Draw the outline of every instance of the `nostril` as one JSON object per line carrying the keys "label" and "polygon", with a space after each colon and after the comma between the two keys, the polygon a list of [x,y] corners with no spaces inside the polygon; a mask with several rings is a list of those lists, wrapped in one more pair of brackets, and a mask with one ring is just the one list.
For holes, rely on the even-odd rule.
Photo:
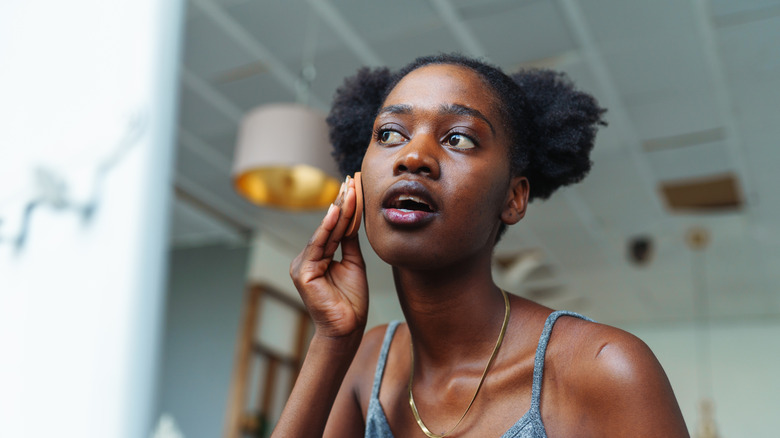
{"label": "nostril", "polygon": [[432,143],[419,138],[417,142],[411,142],[400,149],[396,158],[394,170],[396,174],[406,173],[426,175],[436,178],[438,177],[438,164],[434,155],[434,151],[429,147]]}

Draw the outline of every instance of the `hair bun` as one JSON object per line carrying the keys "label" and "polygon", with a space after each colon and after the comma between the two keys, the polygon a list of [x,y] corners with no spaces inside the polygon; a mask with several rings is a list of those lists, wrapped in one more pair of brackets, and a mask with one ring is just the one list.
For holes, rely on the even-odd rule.
{"label": "hair bun", "polygon": [[524,174],[530,181],[530,200],[538,198],[545,199],[560,187],[581,181],[591,168],[590,153],[594,145],[595,136],[599,125],[607,126],[602,117],[606,110],[600,107],[595,99],[588,94],[578,91],[564,73],[536,69],[522,71],[512,75],[512,79],[520,87],[531,124],[528,134],[527,163]]}
{"label": "hair bun", "polygon": [[331,110],[326,120],[330,128],[330,140],[334,149],[333,154],[343,175],[351,175],[360,170],[363,154],[372,137],[372,123],[366,123],[367,117],[374,118],[384,98],[387,87],[391,80],[391,72],[386,68],[379,68],[373,69],[364,66],[354,76],[347,78],[342,86],[337,89]]}

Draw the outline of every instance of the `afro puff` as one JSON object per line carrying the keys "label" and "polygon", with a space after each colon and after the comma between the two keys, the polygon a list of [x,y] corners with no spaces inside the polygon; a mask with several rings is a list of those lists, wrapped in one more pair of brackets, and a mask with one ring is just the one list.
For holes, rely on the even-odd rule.
{"label": "afro puff", "polygon": [[525,70],[509,76],[493,65],[457,54],[445,54],[419,58],[395,73],[385,68],[372,69],[362,68],[338,89],[327,121],[330,128],[330,139],[334,149],[333,154],[343,175],[352,174],[360,169],[365,152],[371,140],[374,120],[385,99],[398,82],[410,72],[427,65],[436,64],[449,64],[468,68],[480,75],[498,99],[505,126],[512,142],[509,156],[513,174],[527,177],[530,185],[530,200],[547,198],[560,187],[580,181],[589,171],[592,164],[589,156],[593,147],[598,126],[606,124],[602,118],[605,111],[592,96],[577,90],[564,74],[548,70]]}

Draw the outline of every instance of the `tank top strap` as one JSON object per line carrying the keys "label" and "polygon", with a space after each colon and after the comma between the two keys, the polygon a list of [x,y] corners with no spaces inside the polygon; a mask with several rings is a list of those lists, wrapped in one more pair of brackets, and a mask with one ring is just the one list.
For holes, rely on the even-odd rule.
{"label": "tank top strap", "polygon": [[371,399],[378,399],[380,387],[390,346],[395,332],[401,321],[396,320],[389,323],[387,327],[383,342],[381,348],[377,364],[372,388]]}
{"label": "tank top strap", "polygon": [[541,335],[538,344],[535,357],[533,375],[531,411],[538,414],[539,413],[542,384],[544,368],[545,356],[547,348],[553,327],[560,316],[570,316],[593,322],[593,320],[577,313],[569,311],[560,310],[551,313],[547,318]]}

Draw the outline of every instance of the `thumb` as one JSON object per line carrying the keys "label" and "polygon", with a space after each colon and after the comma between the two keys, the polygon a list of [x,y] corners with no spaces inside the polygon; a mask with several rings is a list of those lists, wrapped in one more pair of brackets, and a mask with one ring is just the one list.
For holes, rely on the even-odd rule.
{"label": "thumb", "polygon": [[358,235],[344,239],[341,241],[342,257],[342,264],[354,265],[362,269],[365,269],[365,264],[360,247]]}

